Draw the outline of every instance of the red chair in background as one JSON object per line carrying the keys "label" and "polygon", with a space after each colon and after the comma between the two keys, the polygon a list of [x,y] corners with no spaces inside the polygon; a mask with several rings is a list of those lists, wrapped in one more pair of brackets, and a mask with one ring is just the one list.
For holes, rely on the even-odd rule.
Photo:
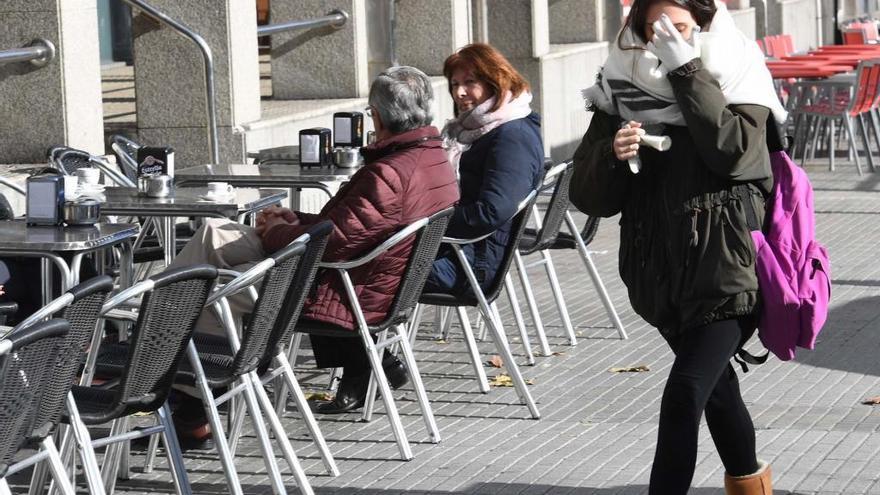
{"label": "red chair in background", "polygon": [[[840,120],[846,131],[847,139],[859,176],[862,170],[854,124],[858,123],[861,137],[870,170],[875,171],[869,136],[869,126],[880,149],[880,121],[877,114],[880,101],[880,59],[872,59],[860,63],[855,78],[847,79],[816,81],[806,81],[798,83],[798,94],[804,95],[791,111],[795,124],[795,147],[793,155],[800,151],[803,162],[809,153],[813,158],[820,141],[820,136],[827,136],[829,163],[829,170],[835,170],[835,145],[838,139],[835,127]],[[813,137],[811,144],[809,136]]]}

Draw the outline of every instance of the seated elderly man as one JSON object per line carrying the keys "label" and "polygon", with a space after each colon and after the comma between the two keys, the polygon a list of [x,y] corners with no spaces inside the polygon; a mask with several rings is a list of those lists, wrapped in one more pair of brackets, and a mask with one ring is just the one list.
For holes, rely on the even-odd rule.
{"label": "seated elderly man", "polygon": [[[459,198],[455,174],[444,153],[438,130],[431,125],[432,88],[426,75],[416,68],[400,66],[389,69],[377,76],[370,88],[367,113],[373,120],[377,142],[361,149],[366,163],[316,215],[275,207],[260,213],[255,229],[225,220],[208,220],[172,263],[178,267],[207,261],[219,267],[243,269],[290,243],[315,223],[328,220],[334,224],[323,261],[340,261],[352,259],[369,251],[410,223],[452,206]],[[370,374],[369,362],[359,338],[337,339],[311,336],[318,367],[344,367],[344,374],[334,401],[319,408],[322,413],[338,413],[352,410],[363,405]],[[371,294],[360,301],[368,323],[382,321],[392,302],[391,296],[373,297],[377,294],[392,294],[402,277],[406,264],[389,262],[390,253],[351,273],[358,294]],[[316,281],[317,287],[303,309],[302,318],[330,323],[354,330],[356,325],[337,275],[329,273]],[[392,383],[400,387],[406,380],[405,367],[387,354],[384,364]],[[220,326],[211,312],[205,311],[196,331],[217,332]],[[233,302],[233,309],[240,313],[248,312],[243,299]],[[411,252],[411,245],[405,248],[404,258]]]}

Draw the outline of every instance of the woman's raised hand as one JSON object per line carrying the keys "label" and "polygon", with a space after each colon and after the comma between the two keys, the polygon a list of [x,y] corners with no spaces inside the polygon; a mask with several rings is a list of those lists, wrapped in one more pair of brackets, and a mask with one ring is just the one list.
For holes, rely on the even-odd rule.
{"label": "woman's raised hand", "polygon": [[618,160],[623,161],[636,157],[638,153],[639,145],[641,140],[641,136],[645,134],[645,130],[641,128],[642,124],[640,122],[630,121],[616,133],[613,142],[613,150],[615,155]]}

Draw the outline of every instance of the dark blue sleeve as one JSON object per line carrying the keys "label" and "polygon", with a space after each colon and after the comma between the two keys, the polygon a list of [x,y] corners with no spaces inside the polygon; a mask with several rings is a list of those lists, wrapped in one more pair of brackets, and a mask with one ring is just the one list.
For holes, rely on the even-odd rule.
{"label": "dark blue sleeve", "polygon": [[457,205],[447,231],[448,236],[460,238],[474,238],[495,230],[507,222],[514,214],[518,205],[535,188],[543,163],[543,146],[539,137],[526,128],[524,123],[517,122],[516,125],[506,125],[499,128],[493,144],[487,155],[482,185],[475,202]]}

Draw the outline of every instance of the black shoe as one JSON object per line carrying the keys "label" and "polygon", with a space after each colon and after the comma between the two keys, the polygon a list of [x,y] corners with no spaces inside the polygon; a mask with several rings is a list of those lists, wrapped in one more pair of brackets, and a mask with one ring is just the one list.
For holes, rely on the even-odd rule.
{"label": "black shoe", "polygon": [[350,376],[344,373],[341,380],[334,400],[330,402],[317,407],[316,412],[323,414],[338,414],[350,412],[358,409],[364,406],[371,372],[367,371],[366,373]]}
{"label": "black shoe", "polygon": [[403,362],[394,357],[393,360],[388,360],[382,365],[390,386],[396,390],[407,384],[409,380],[406,367]]}

